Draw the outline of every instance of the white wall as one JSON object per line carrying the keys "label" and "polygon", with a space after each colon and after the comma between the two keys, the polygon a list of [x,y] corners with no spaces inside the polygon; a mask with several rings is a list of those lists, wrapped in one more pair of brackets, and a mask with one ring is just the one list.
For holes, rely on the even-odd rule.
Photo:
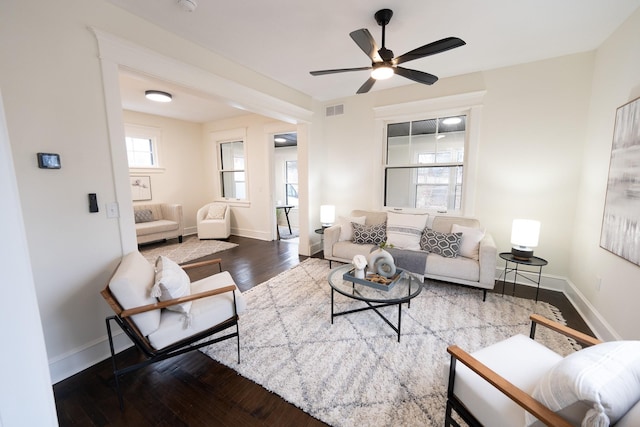
{"label": "white wall", "polygon": [[[589,305],[583,307],[583,312],[589,315],[589,309],[594,308],[601,317],[589,316],[594,324],[603,323],[611,327],[618,334],[609,338],[640,339],[640,313],[637,308],[637,303],[640,299],[640,267],[629,262],[601,248],[599,244],[616,109],[634,99],[640,97],[640,50],[637,45],[640,35],[640,10],[638,10],[597,50],[584,146],[583,169],[577,189],[575,224],[570,250],[571,258],[569,276],[577,291],[587,298]],[[602,283],[600,290],[596,290],[599,277]]]}
{"label": "white wall", "polygon": [[203,148],[202,131],[203,125],[195,123],[125,110],[123,116],[126,124],[142,125],[161,129],[161,140],[158,148],[161,167],[159,171],[139,169],[132,170],[130,175],[143,175],[150,176],[151,181],[152,201],[134,202],[134,204],[155,203],[177,203],[182,205],[185,225],[185,234],[191,234],[196,232],[196,214],[198,209],[210,201],[203,190],[206,177],[202,158]]}
{"label": "white wall", "polygon": [[[40,314],[52,378],[56,382],[104,358],[108,353],[104,320],[111,310],[98,294],[108,281],[129,242],[121,240],[120,229],[133,228],[130,200],[122,199],[120,209],[126,221],[105,218],[105,203],[118,200],[116,189],[120,180],[129,178],[114,175],[114,169],[126,171],[124,152],[111,154],[111,132],[117,137],[117,129],[107,122],[106,100],[117,98],[117,73],[104,74],[111,64],[103,68],[99,54],[96,38],[89,27],[94,27],[176,59],[176,63],[186,63],[260,91],[286,103],[304,108],[312,103],[307,96],[218,56],[131,15],[103,0],[20,1],[11,0],[0,3],[0,85],[4,92],[7,121]],[[62,169],[53,171],[37,169],[36,152],[52,152],[61,154]],[[96,193],[100,207],[100,213],[88,213],[87,193]],[[105,94],[103,80],[108,80],[116,89]]]}

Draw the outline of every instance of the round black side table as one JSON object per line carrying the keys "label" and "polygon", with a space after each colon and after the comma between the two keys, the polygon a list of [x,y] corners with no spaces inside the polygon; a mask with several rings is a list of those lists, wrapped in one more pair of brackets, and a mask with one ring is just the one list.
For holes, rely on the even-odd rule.
{"label": "round black side table", "polygon": [[[540,285],[542,268],[549,263],[545,259],[533,256],[530,259],[526,260],[515,258],[511,252],[503,252],[498,255],[501,259],[505,260],[505,268],[503,273],[504,277],[501,274],[503,285],[502,295],[504,295],[507,275],[512,272],[514,273],[513,282],[513,288],[512,295],[516,294],[515,293],[516,278],[519,276],[537,285],[535,301],[538,302],[538,297]],[[527,273],[537,273],[537,281],[532,279],[529,277],[522,274],[523,272]],[[534,270],[519,270],[519,266],[534,267]],[[514,263],[514,267],[509,267],[510,263]],[[536,267],[538,271],[534,271]]]}

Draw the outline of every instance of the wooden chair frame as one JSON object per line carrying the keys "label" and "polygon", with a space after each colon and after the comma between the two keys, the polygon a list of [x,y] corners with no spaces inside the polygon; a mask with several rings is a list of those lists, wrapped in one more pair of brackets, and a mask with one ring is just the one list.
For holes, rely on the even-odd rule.
{"label": "wooden chair frame", "polygon": [[[458,398],[454,393],[456,361],[460,361],[474,372],[524,409],[533,415],[546,425],[554,427],[572,427],[570,423],[525,392],[457,346],[453,344],[446,349],[451,356],[445,418],[445,427],[461,427],[452,417],[453,409],[470,427],[481,427],[482,425]],[[602,341],[561,324],[533,313],[530,317],[531,323],[530,338],[534,340],[537,323],[573,339],[586,346],[597,345]]]}
{"label": "wooden chair frame", "polygon": [[[240,363],[240,340],[238,324],[237,303],[235,293],[236,285],[232,284],[224,287],[170,300],[128,309],[123,309],[112,294],[108,285],[100,293],[116,314],[105,319],[109,342],[116,389],[121,411],[123,408],[123,399],[119,384],[119,376],[157,362],[173,357],[219,342],[236,337],[237,344],[238,363]],[[218,324],[159,350],[154,349],[148,340],[139,330],[131,318],[133,315],[163,308],[176,304],[205,298],[221,294],[226,292],[232,292],[234,304],[234,313],[232,317]],[[118,369],[117,366],[110,321],[115,321],[134,344],[144,355],[147,359],[133,365]],[[218,264],[222,273],[221,258],[181,265],[184,270],[209,265]],[[216,338],[212,338],[203,342],[198,342],[214,334],[227,329],[235,326],[235,331]]]}

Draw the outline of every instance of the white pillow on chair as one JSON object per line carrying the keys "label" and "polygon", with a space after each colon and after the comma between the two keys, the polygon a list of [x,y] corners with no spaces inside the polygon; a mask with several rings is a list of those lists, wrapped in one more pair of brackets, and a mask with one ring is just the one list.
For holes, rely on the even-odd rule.
{"label": "white pillow on chair", "polygon": [[205,218],[206,219],[223,219],[227,208],[227,204],[214,203],[209,206],[208,212]]}
{"label": "white pillow on chair", "polygon": [[[181,297],[190,295],[190,279],[184,270],[175,262],[164,256],[159,256],[156,261],[156,270],[155,283],[151,291],[151,295],[156,297],[161,301],[165,301]],[[188,314],[191,308],[192,303],[191,301],[170,306],[166,309],[186,314]]]}

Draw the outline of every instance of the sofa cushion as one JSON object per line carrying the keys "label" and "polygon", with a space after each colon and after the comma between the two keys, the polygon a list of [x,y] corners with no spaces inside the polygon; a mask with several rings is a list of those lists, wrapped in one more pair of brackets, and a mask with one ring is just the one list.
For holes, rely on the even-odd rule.
{"label": "sofa cushion", "polygon": [[[190,310],[193,317],[190,328],[184,329],[181,314],[166,310],[162,310],[162,316],[158,329],[148,337],[150,344],[156,349],[161,349],[175,342],[207,329],[224,321],[233,316],[233,295],[230,291],[216,296],[195,300]],[[235,284],[230,274],[225,271],[191,283],[191,292],[194,294]],[[236,289],[235,293],[238,315],[246,310],[246,303],[242,294]]]}
{"label": "sofa cushion", "polygon": [[[176,263],[170,259],[164,256],[159,256],[156,261],[156,269],[155,282],[150,294],[161,301],[165,301],[190,295],[190,278],[182,268]],[[166,309],[186,314],[189,313],[192,302],[186,302],[167,307]]]}
{"label": "sofa cushion", "polygon": [[474,282],[478,282],[480,277],[480,268],[478,262],[468,258],[463,257],[447,258],[437,254],[431,253],[427,256],[427,261],[425,274],[455,279],[460,279]]}
{"label": "sofa cushion", "polygon": [[177,222],[168,220],[157,220],[150,222],[144,223],[140,223],[136,225],[136,235],[139,236],[176,230],[179,228],[179,224]]}
{"label": "sofa cushion", "polygon": [[227,204],[217,203],[210,204],[206,217],[204,218],[207,219],[212,219],[216,220],[223,219],[227,208]]}
{"label": "sofa cushion", "polygon": [[[153,267],[137,250],[124,256],[121,262],[109,283],[109,289],[114,297],[123,309],[127,309],[157,303],[156,298],[150,295],[150,290],[154,283],[155,272]],[[159,309],[148,312],[134,315],[130,317],[144,337],[155,331],[159,326],[161,313]]]}
{"label": "sofa cushion", "polygon": [[373,211],[357,210],[353,210],[350,216],[355,217],[366,216],[365,225],[374,225],[382,223],[386,223],[387,219],[387,212],[383,211]]}
{"label": "sofa cushion", "polygon": [[363,225],[365,224],[366,216],[354,217],[343,217],[339,216],[336,222],[341,227],[340,232],[339,241],[349,241],[353,239],[353,228],[351,224],[353,222]]}
{"label": "sofa cushion", "polygon": [[479,260],[479,245],[486,232],[482,229],[464,226],[457,224],[453,224],[451,228],[451,233],[462,233],[462,237],[460,245],[460,250],[459,254],[465,257],[474,259],[475,260]]}
{"label": "sofa cushion", "polygon": [[368,226],[359,224],[352,222],[351,224],[353,228],[353,243],[360,244],[368,244],[379,245],[386,241],[386,224],[384,223]]}
{"label": "sofa cushion", "polygon": [[460,242],[462,237],[462,233],[442,233],[426,228],[425,227],[420,240],[420,248],[425,251],[443,256],[449,258],[456,258],[460,250]]}
{"label": "sofa cushion", "polygon": [[422,233],[425,228],[428,216],[427,214],[408,214],[392,212],[387,212],[387,243],[397,248],[412,250],[420,250],[420,241]]}
{"label": "sofa cushion", "polygon": [[134,210],[134,221],[136,224],[154,221],[153,212],[149,209],[142,209],[138,210]]}
{"label": "sofa cushion", "polygon": [[355,244],[351,241],[341,241],[343,242],[338,242],[333,245],[333,257],[339,258],[345,260],[351,261],[355,255],[368,255],[370,251],[378,246],[374,244]]}
{"label": "sofa cushion", "polygon": [[[586,348],[568,356],[551,368],[539,382],[534,391],[533,397],[571,422],[584,427],[592,427],[615,424],[640,398],[640,341],[612,341]],[[534,416],[527,414],[528,425],[539,425]]]}

